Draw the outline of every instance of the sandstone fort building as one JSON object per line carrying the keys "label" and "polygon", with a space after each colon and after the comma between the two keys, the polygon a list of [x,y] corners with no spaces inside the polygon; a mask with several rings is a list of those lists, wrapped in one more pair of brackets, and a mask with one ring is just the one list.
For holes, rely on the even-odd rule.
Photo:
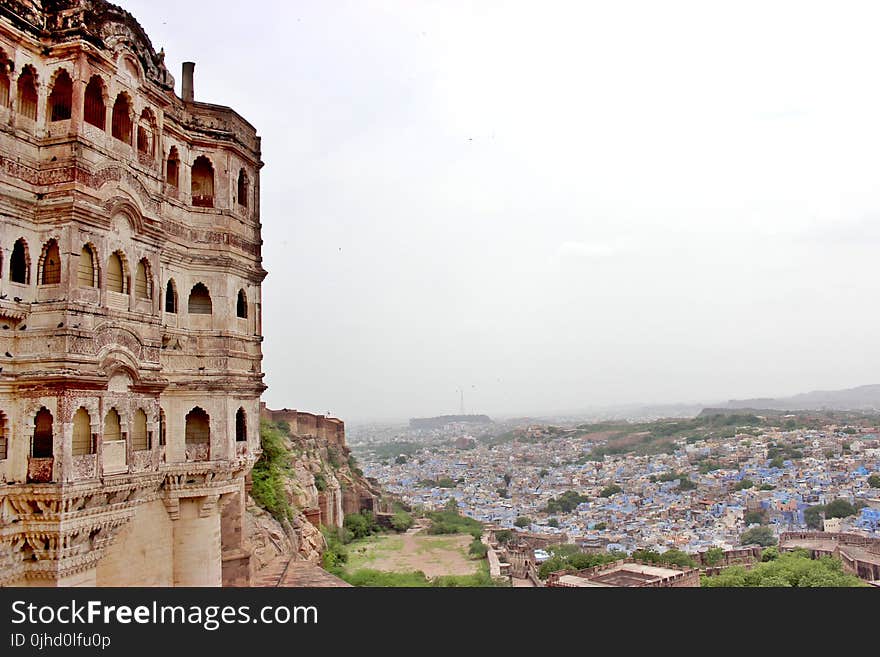
{"label": "sandstone fort building", "polygon": [[139,24],[129,13],[102,0],[1,0],[0,5],[0,585],[31,586],[111,585],[213,586],[249,583],[250,565],[242,536],[245,478],[259,452],[259,398],[264,388],[261,361],[261,247],[259,201],[260,141],[254,128],[231,108],[195,101],[192,64],[184,64],[181,96],[175,95],[175,81]]}

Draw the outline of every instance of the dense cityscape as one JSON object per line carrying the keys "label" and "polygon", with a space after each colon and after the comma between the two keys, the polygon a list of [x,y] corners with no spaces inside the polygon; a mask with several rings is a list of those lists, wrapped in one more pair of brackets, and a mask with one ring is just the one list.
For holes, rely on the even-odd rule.
{"label": "dense cityscape", "polygon": [[[351,438],[366,473],[413,507],[436,509],[455,499],[463,515],[513,531],[565,536],[570,541],[628,553],[641,548],[662,552],[673,547],[694,554],[712,547],[735,548],[748,527],[767,526],[778,536],[781,532],[814,529],[877,536],[880,525],[880,490],[875,473],[880,472],[880,429],[865,423],[810,423],[816,428],[796,427],[796,416],[761,418],[733,415],[723,421],[743,422],[703,436],[701,426],[662,445],[660,453],[637,453],[652,450],[651,429],[687,426],[687,421],[647,423],[647,443],[624,453],[608,453],[621,428],[612,424],[570,426],[511,421],[496,424],[451,422],[429,430],[404,427],[363,427]],[[844,513],[824,512],[831,502]]]}

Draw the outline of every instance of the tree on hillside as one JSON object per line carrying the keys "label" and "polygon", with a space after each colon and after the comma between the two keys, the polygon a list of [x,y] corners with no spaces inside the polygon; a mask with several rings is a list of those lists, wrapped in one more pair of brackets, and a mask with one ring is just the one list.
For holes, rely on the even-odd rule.
{"label": "tree on hillside", "polygon": [[522,528],[528,527],[532,522],[530,518],[525,516],[518,516],[513,524],[517,527]]}
{"label": "tree on hillside", "polygon": [[636,560],[659,564],[665,564],[683,567],[696,567],[696,561],[688,554],[678,549],[674,548],[662,553],[653,550],[645,549],[634,551],[631,556]]}
{"label": "tree on hillside", "polygon": [[559,521],[554,517],[553,517],[549,519],[547,523],[549,527],[558,528],[559,526]]}
{"label": "tree on hillside", "polygon": [[757,544],[766,547],[776,545],[778,541],[772,529],[768,526],[754,527],[743,532],[740,538],[740,545],[746,545]]}
{"label": "tree on hillside", "polygon": [[755,524],[762,524],[766,522],[766,511],[752,511],[745,514],[744,521],[746,525]]}
{"label": "tree on hillside", "polygon": [[851,516],[857,514],[857,510],[849,501],[839,498],[834,500],[825,506],[825,514],[826,518],[842,518]]}
{"label": "tree on hillside", "polygon": [[605,498],[610,497],[618,493],[622,492],[623,489],[617,484],[612,484],[607,486],[601,491],[600,496]]}
{"label": "tree on hillside", "polygon": [[495,532],[495,537],[499,544],[507,544],[513,537],[513,532],[510,530],[499,530]]}
{"label": "tree on hillside", "polygon": [[724,557],[724,550],[719,547],[711,547],[703,554],[703,563],[707,566],[715,566],[720,564]]}
{"label": "tree on hillside", "polygon": [[825,509],[825,505],[814,505],[804,510],[804,520],[808,528],[818,530],[822,530],[823,526],[822,519],[822,515]]}
{"label": "tree on hillside", "polygon": [[401,532],[405,531],[412,527],[414,522],[412,516],[408,513],[401,510],[394,514],[391,520],[391,525],[396,531]]}
{"label": "tree on hillside", "polygon": [[867,478],[867,482],[871,487],[876,488],[880,488],[880,474],[873,474]]}

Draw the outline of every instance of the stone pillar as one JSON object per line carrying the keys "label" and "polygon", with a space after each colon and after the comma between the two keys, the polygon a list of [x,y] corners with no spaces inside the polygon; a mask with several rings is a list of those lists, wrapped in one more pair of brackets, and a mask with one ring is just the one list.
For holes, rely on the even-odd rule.
{"label": "stone pillar", "polygon": [[84,102],[85,90],[88,80],[76,79],[73,81],[72,96],[72,100],[70,126],[70,134],[77,134],[81,132],[84,118]]}
{"label": "stone pillar", "polygon": [[180,498],[179,503],[179,517],[173,522],[174,578],[174,587],[191,587],[222,586],[222,578],[220,518],[217,507],[217,501],[216,497]]}
{"label": "stone pillar", "polygon": [[250,558],[250,553],[245,548],[242,510],[244,506],[243,501],[243,487],[242,489],[222,496],[221,509],[222,585],[225,587],[250,586],[252,576]]}

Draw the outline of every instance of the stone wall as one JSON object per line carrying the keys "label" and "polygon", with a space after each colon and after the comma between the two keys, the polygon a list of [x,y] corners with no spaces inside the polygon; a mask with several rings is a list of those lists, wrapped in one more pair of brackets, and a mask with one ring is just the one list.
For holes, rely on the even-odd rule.
{"label": "stone wall", "polygon": [[103,559],[97,564],[96,586],[174,586],[174,551],[172,523],[162,502],[156,500],[140,507],[132,519],[120,533],[116,540],[108,549]]}

